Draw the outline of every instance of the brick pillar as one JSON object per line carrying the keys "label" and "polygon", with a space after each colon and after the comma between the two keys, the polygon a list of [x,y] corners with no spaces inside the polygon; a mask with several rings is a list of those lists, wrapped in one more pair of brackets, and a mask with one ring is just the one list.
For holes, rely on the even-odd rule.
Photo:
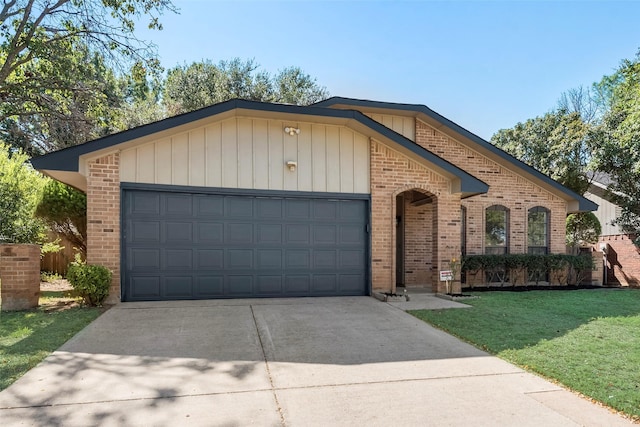
{"label": "brick pillar", "polygon": [[[449,194],[443,193],[435,200],[434,231],[435,236],[434,241],[434,259],[436,259],[435,267],[433,277],[434,291],[440,293],[446,293],[446,283],[440,281],[439,274],[439,270],[449,270],[451,260],[455,258],[459,263],[460,253],[461,216],[460,213],[460,198],[459,194]],[[459,270],[451,284],[450,292],[457,294],[461,292],[460,275]]]}
{"label": "brick pillar", "polygon": [[106,303],[112,304],[120,301],[120,192],[119,169],[119,153],[113,153],[88,162],[87,187],[87,263],[101,265],[112,271],[112,281]]}
{"label": "brick pillar", "polygon": [[31,244],[0,244],[0,273],[1,311],[22,310],[34,308],[38,306],[40,291],[40,246]]}

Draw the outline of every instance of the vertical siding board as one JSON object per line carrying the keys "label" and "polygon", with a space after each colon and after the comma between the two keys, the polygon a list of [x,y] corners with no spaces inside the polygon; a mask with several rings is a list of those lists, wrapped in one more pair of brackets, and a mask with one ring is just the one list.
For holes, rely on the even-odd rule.
{"label": "vertical siding board", "polygon": [[121,160],[120,161],[120,182],[136,182],[137,156],[137,149],[128,149],[130,150],[123,151],[120,156]]}
{"label": "vertical siding board", "polygon": [[206,186],[215,187],[222,187],[222,155],[221,132],[222,132],[220,123],[219,123],[206,127],[205,131],[206,145],[205,149],[206,153]]}
{"label": "vertical siding board", "polygon": [[269,156],[268,133],[268,121],[266,120],[257,119],[253,121],[253,163],[254,167],[252,188],[261,189],[269,189]]}
{"label": "vertical siding board", "polygon": [[354,146],[354,132],[345,128],[340,128],[340,135],[340,192],[353,193],[354,181],[354,158],[353,154]]}
{"label": "vertical siding board", "polygon": [[236,120],[234,119],[222,123],[222,137],[221,141],[222,147],[222,187],[237,188],[238,184],[238,169],[237,165],[238,161],[237,134],[237,129]]}
{"label": "vertical siding board", "polygon": [[237,157],[238,171],[238,188],[253,188],[253,174],[254,170],[253,157],[254,146],[253,125],[252,119],[240,118],[237,119],[238,129],[238,136],[237,140],[238,144],[238,153]]}
{"label": "vertical siding board", "polygon": [[189,138],[188,133],[182,133],[172,137],[172,162],[171,160],[172,168],[172,185],[189,185]]}
{"label": "vertical siding board", "polygon": [[326,171],[327,181],[327,191],[332,192],[340,192],[340,131],[338,127],[328,126],[327,125],[326,132],[327,137],[326,142],[327,151],[326,149],[327,167]]}
{"label": "vertical siding board", "polygon": [[156,168],[155,183],[160,184],[172,184],[172,169],[171,165],[172,161],[171,143],[171,139],[167,138],[157,142],[156,144],[156,153],[155,160]]}
{"label": "vertical siding board", "polygon": [[155,144],[147,144],[137,148],[137,157],[136,178],[137,182],[150,183],[155,183]]}
{"label": "vertical siding board", "polygon": [[280,190],[284,188],[284,181],[285,165],[283,148],[284,140],[284,135],[283,128],[284,126],[281,122],[271,121],[269,123],[268,135],[269,157],[269,189]]}
{"label": "vertical siding board", "polygon": [[[247,188],[314,192],[368,193],[370,189],[370,143],[369,138],[346,127],[321,124],[287,122],[265,119],[235,118],[202,127],[124,150],[121,154],[121,164],[120,177],[123,182],[134,182],[231,188]],[[300,128],[300,134],[291,136],[283,132],[284,126],[295,126]],[[288,171],[286,161],[295,161],[298,165],[294,172]]]}
{"label": "vertical siding board", "polygon": [[307,124],[300,124],[300,133],[298,137],[298,151],[297,160],[298,164],[297,171],[298,183],[297,187],[298,191],[313,191],[312,178],[312,159],[311,142],[312,134],[311,125]]}
{"label": "vertical siding board", "polygon": [[369,142],[367,138],[360,134],[355,134],[354,143],[354,192],[359,193],[367,193],[370,191],[369,178],[369,165],[370,155]]}
{"label": "vertical siding board", "polygon": [[206,182],[205,175],[206,156],[205,155],[205,128],[199,128],[189,133],[189,185],[198,186],[204,186]]}
{"label": "vertical siding board", "polygon": [[415,137],[415,129],[416,125],[415,123],[415,119],[413,118],[406,117],[404,120],[402,135],[415,142],[416,138]]}
{"label": "vertical siding board", "polygon": [[312,191],[316,191],[327,192],[327,170],[326,147],[326,127],[321,125],[311,125],[311,132],[312,158]]}
{"label": "vertical siding board", "polygon": [[[284,158],[281,164],[284,171],[284,190],[296,191],[298,188],[298,175],[299,171],[297,167],[292,173],[285,165],[287,161],[298,161],[298,143],[299,135],[290,136],[289,134],[285,134],[281,129],[282,134],[284,135],[283,144],[283,150]],[[297,123],[286,122],[286,126],[300,127]],[[282,127],[285,127],[284,123]]]}

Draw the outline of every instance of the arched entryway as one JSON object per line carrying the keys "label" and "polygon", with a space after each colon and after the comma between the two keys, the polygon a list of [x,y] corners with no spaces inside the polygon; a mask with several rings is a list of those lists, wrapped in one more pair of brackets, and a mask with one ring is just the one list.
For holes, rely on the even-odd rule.
{"label": "arched entryway", "polygon": [[411,188],[398,192],[395,196],[395,283],[396,289],[416,287],[425,288],[433,291],[437,291],[437,283],[434,283],[434,272],[437,268],[437,196],[427,190],[419,188]]}

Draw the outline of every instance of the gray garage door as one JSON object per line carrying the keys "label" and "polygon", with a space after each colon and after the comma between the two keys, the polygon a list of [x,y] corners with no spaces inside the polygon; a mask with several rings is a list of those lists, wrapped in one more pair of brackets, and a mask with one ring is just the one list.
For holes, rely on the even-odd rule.
{"label": "gray garage door", "polygon": [[320,296],[363,295],[367,293],[367,239],[368,200],[348,200],[274,196],[203,194],[130,189],[124,191],[123,222],[123,299],[127,301],[256,297]]}

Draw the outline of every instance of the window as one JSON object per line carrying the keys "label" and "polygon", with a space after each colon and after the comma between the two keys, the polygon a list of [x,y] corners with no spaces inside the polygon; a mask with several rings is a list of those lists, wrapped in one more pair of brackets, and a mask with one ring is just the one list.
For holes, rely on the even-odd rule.
{"label": "window", "polygon": [[485,211],[485,254],[504,254],[508,253],[508,233],[509,211],[506,207],[499,205],[489,206]]}
{"label": "window", "polygon": [[543,207],[538,206],[533,208],[529,209],[528,214],[527,230],[528,242],[528,253],[533,254],[545,254],[549,253],[549,210]]}

